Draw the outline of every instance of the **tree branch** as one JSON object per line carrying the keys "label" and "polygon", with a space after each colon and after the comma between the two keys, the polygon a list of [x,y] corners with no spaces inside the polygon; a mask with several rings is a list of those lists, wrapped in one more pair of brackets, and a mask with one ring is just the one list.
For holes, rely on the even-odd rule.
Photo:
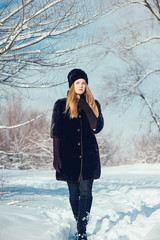
{"label": "tree branch", "polygon": [[44,115],[45,114],[41,114],[39,115],[35,118],[30,120],[23,123],[18,124],[11,126],[0,126],[0,129],[11,129],[20,127],[30,123],[36,120]]}
{"label": "tree branch", "polygon": [[152,117],[158,128],[158,129],[160,133],[160,121],[159,123],[157,116],[156,118],[156,114],[155,114],[153,109],[151,105],[148,100],[140,90],[141,89],[138,89],[140,93],[140,95],[139,95],[145,102],[150,112]]}
{"label": "tree branch", "polygon": [[160,69],[155,69],[153,70],[152,70],[147,73],[138,81],[137,82],[137,83],[133,85],[135,86],[132,86],[129,90],[127,94],[131,93],[134,89],[138,87],[144,80],[152,74],[158,72],[160,72]]}
{"label": "tree branch", "polygon": [[137,42],[136,43],[132,45],[127,47],[127,46],[120,47],[125,49],[127,50],[130,50],[142,44],[144,44],[152,40],[160,40],[160,36],[153,36],[151,37],[150,37],[141,41]]}

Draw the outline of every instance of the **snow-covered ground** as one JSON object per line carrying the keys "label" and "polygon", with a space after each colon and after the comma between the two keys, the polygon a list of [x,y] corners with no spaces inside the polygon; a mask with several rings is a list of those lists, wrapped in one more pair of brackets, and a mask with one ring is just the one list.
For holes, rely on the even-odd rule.
{"label": "snow-covered ground", "polygon": [[[88,240],[159,240],[160,236],[160,165],[155,165],[138,165],[111,167],[106,167],[102,169],[102,174],[101,179],[94,181],[93,194],[94,199],[91,214],[90,221],[88,225]],[[1,170],[1,177],[4,181],[1,187],[2,193],[0,193],[0,240],[9,240],[7,239],[17,240],[72,240],[75,233],[75,222],[70,209],[68,198],[68,190],[65,182],[59,182],[55,180],[54,170],[31,170],[27,171],[13,170]]]}

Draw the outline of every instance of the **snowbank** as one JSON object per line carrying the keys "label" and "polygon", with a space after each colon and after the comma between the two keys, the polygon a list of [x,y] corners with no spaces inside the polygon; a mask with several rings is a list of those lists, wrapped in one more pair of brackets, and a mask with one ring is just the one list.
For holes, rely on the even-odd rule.
{"label": "snowbank", "polygon": [[[93,193],[94,198],[88,230],[88,240],[159,240],[160,232],[160,165],[145,165],[138,165],[111,167],[106,167],[102,169],[102,175],[101,179],[94,182]],[[68,198],[68,190],[65,182],[59,182],[55,180],[54,171],[48,170],[31,170],[27,171],[11,170],[3,170],[3,177],[4,182],[2,189],[0,204],[0,240],[6,240],[10,239],[15,240],[64,240],[73,239],[76,228],[74,220],[70,208]]]}

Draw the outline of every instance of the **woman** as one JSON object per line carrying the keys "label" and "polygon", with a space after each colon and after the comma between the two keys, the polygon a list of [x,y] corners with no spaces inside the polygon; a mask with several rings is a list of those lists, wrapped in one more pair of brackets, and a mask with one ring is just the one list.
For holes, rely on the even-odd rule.
{"label": "woman", "polygon": [[54,156],[53,165],[56,171],[56,179],[59,180],[66,181],[68,185],[70,204],[75,218],[77,222],[77,234],[76,239],[80,240],[83,239],[87,240],[86,228],[92,203],[92,190],[93,180],[100,178],[100,165],[99,152],[95,134],[101,131],[104,123],[100,105],[93,97],[88,87],[88,78],[86,73],[80,69],[72,69],[68,75],[69,89],[67,98],[60,99],[55,103],[52,116],[51,132],[51,136],[53,139],[53,148]]}

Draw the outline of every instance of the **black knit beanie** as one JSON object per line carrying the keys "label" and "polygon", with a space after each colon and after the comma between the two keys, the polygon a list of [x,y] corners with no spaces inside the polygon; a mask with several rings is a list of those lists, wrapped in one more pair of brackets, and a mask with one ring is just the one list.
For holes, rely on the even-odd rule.
{"label": "black knit beanie", "polygon": [[76,80],[81,78],[85,80],[88,85],[88,79],[87,75],[83,70],[79,69],[74,69],[70,71],[68,75],[69,89]]}

